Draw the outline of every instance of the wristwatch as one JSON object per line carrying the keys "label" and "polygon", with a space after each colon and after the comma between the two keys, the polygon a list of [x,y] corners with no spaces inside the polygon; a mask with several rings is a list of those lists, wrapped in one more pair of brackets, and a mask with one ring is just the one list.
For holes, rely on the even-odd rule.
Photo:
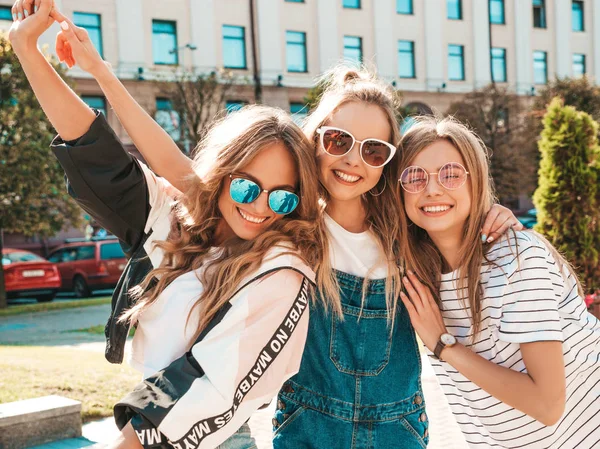
{"label": "wristwatch", "polygon": [[454,346],[457,342],[456,338],[452,335],[448,333],[443,333],[440,337],[439,341],[436,346],[433,352],[436,358],[442,360],[440,356],[443,349],[448,348]]}

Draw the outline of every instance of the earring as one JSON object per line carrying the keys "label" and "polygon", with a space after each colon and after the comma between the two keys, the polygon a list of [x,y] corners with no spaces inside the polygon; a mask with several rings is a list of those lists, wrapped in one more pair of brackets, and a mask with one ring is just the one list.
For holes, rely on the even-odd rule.
{"label": "earring", "polygon": [[369,192],[372,196],[377,197],[381,195],[384,192],[387,185],[387,181],[385,175],[383,175],[384,182],[384,186],[379,193],[373,193],[373,189],[369,190]]}

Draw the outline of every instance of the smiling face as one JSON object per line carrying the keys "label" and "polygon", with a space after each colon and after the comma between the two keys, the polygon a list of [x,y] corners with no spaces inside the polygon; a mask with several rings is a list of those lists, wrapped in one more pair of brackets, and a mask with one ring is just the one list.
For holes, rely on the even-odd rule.
{"label": "smiling face", "polygon": [[[471,183],[469,176],[463,185],[455,190],[447,190],[439,184],[437,175],[429,175],[428,186],[420,193],[409,193],[403,190],[404,207],[409,218],[413,223],[426,231],[431,236],[456,236],[461,234],[471,210]],[[460,153],[448,140],[440,139],[419,152],[410,165],[422,167],[427,173],[437,173],[442,166],[450,162],[456,162],[465,167],[465,163]]]}
{"label": "smiling face", "polygon": [[[384,168],[372,168],[364,163],[360,155],[360,143],[356,142],[351,150],[344,155],[338,157],[327,154],[322,147],[319,140],[317,156],[319,171],[319,179],[329,194],[331,202],[346,202],[359,201],[362,195],[375,187],[379,181]],[[374,138],[389,142],[391,134],[391,128],[386,115],[380,107],[364,103],[350,102],[341,106],[323,126],[328,126],[342,129],[350,133],[359,141],[370,138]]]}
{"label": "smiling face", "polygon": [[[282,219],[285,215],[277,214],[270,209],[268,202],[268,196],[267,192],[262,192],[254,202],[246,204],[241,204],[231,199],[230,188],[231,179],[228,177],[223,180],[223,187],[219,196],[218,207],[224,219],[218,233],[223,238],[228,238],[234,235],[245,240],[250,240],[255,238],[278,220]],[[232,174],[234,178],[241,177],[252,180],[264,189],[269,191],[276,190],[288,190],[298,194],[297,187],[299,177],[297,165],[292,155],[282,142],[277,142],[261,150],[251,162],[240,170]]]}

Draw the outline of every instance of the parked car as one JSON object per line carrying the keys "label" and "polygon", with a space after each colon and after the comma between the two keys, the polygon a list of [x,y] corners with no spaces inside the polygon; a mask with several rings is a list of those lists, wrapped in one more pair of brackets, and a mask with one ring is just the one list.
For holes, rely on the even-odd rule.
{"label": "parked car", "polygon": [[90,240],[80,239],[67,239],[65,244],[57,248],[49,255],[48,260],[57,264],[62,280],[61,291],[73,291],[77,297],[81,298],[90,296],[93,290],[114,288],[126,264],[126,258],[117,239],[113,237],[102,238],[94,237]]}
{"label": "parked car", "polygon": [[529,210],[523,215],[521,215],[516,217],[523,225],[526,229],[532,229],[537,223],[537,210],[534,208]]}
{"label": "parked car", "polygon": [[4,270],[4,274],[7,299],[13,299],[21,297],[35,297],[38,302],[48,302],[53,300],[57,292],[61,286],[61,279],[59,271],[56,265],[33,253],[24,250],[4,248],[2,251],[2,265]]}

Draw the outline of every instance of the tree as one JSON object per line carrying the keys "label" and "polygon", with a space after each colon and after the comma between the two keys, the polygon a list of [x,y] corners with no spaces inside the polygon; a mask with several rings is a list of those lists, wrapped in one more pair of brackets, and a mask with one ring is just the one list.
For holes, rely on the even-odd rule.
{"label": "tree", "polygon": [[598,125],[589,114],[577,110],[571,106],[565,106],[561,98],[555,98],[550,104],[543,120],[543,129],[539,143],[541,158],[539,172],[539,185],[534,195],[534,203],[537,209],[538,224],[535,229],[546,237],[577,269],[578,273],[588,289],[600,287],[598,268],[600,241],[600,212],[598,208],[598,172],[594,167],[600,156],[598,145]]}
{"label": "tree", "polygon": [[[234,76],[231,71],[220,71],[207,74],[200,74],[193,72],[174,73],[175,80],[159,81],[158,86],[162,95],[170,100],[172,110],[176,115],[157,119],[165,129],[172,128],[171,135],[185,152],[189,152],[189,144],[193,145],[203,137],[210,124],[224,113],[226,98],[241,80]],[[169,121],[176,122],[171,125]]]}
{"label": "tree", "polygon": [[[560,97],[563,101],[565,105],[574,107],[579,111],[588,113],[595,121],[600,120],[600,86],[593,85],[586,76],[579,78],[570,78],[556,79],[550,82],[547,86],[540,90],[539,94],[536,98],[533,107],[534,110],[540,118],[545,114],[548,106],[555,97]],[[541,132],[542,125],[540,121],[539,126]]]}
{"label": "tree", "polygon": [[469,125],[485,144],[490,154],[490,168],[497,196],[501,203],[511,205],[520,193],[530,194],[536,186],[537,148],[530,143],[535,141],[538,133],[533,131],[529,123],[531,119],[524,100],[506,89],[490,84],[482,89],[466,94],[462,100],[452,104],[446,113],[452,115],[463,122]]}
{"label": "tree", "polygon": [[[55,134],[32,91],[19,62],[6,36],[0,34],[0,232],[18,232],[28,236],[37,235],[44,237],[52,236],[68,225],[79,225],[81,218],[81,211],[75,202],[71,200],[64,186],[64,172],[53,155],[49,145]],[[0,263],[0,308],[6,307],[6,297],[3,271]],[[64,72],[56,62],[51,62],[64,78]],[[2,249],[2,241],[0,237],[0,253]]]}

